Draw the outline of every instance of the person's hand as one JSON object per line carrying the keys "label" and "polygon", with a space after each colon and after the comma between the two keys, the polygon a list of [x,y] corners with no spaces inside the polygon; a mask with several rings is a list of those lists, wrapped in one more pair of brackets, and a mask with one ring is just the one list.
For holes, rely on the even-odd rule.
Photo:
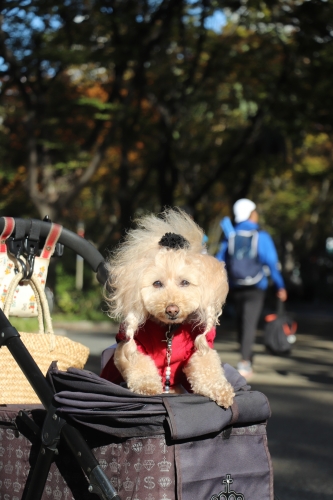
{"label": "person's hand", "polygon": [[287,293],[286,289],[282,288],[278,290],[276,295],[277,295],[278,298],[283,302],[285,302],[287,299]]}

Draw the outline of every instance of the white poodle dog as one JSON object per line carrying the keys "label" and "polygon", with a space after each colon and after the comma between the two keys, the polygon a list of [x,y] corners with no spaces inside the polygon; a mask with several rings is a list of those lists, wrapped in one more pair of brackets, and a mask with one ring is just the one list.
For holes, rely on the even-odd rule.
{"label": "white poodle dog", "polygon": [[109,316],[122,322],[114,356],[102,372],[102,377],[115,381],[115,373],[121,376],[131,391],[141,394],[152,395],[168,392],[180,392],[184,389],[209,397],[227,409],[233,402],[234,390],[225,377],[218,353],[212,348],[215,335],[215,328],[228,292],[225,265],[206,253],[203,243],[203,230],[181,209],[169,209],[158,216],[151,214],[137,220],[137,228],[128,232],[124,240],[111,256],[108,265],[109,274],[108,289]]}

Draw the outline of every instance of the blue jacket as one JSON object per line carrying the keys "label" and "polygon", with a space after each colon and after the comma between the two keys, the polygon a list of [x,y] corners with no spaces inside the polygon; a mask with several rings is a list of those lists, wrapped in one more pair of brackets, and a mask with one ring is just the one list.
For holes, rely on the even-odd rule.
{"label": "blue jacket", "polygon": [[[258,245],[258,257],[263,266],[268,266],[273,281],[277,289],[285,288],[284,280],[278,269],[278,258],[276,249],[273,241],[270,235],[265,231],[259,229],[259,225],[248,220],[235,225],[235,231],[240,230],[259,230]],[[215,257],[220,261],[225,261],[228,247],[228,240],[224,238]],[[268,279],[265,274],[263,277],[255,286],[261,289],[266,290],[268,286]],[[231,281],[229,284],[230,288],[236,287]]]}

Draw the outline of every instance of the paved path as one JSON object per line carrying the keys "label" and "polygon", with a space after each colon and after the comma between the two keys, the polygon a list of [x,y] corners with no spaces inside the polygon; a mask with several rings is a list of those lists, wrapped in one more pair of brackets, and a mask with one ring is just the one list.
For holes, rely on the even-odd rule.
{"label": "paved path", "polygon": [[[299,331],[291,356],[279,357],[267,354],[261,342],[261,331],[258,332],[258,339],[255,350],[256,354],[254,362],[255,373],[250,382],[253,389],[263,392],[269,399],[273,414],[268,423],[268,443],[273,462],[275,482],[275,494],[279,500],[333,500],[333,370],[332,366],[333,354],[333,317],[298,317]],[[230,321],[222,321],[216,345],[223,360],[235,366],[238,360],[237,346],[233,329]]]}
{"label": "paved path", "polygon": [[[259,329],[255,353],[255,373],[250,383],[253,389],[263,392],[269,399],[273,414],[268,423],[268,441],[273,462],[275,481],[275,493],[278,500],[333,500],[333,370],[332,366],[333,354],[333,315],[320,313],[314,315],[310,309],[294,313],[299,325],[297,337],[291,356],[284,358],[267,354],[261,342],[261,333]],[[89,346],[91,353],[86,368],[98,374],[100,355],[103,349],[114,343],[116,328],[109,323],[94,324],[88,323],[80,323],[72,326],[56,324],[57,333],[62,333]],[[237,344],[235,340],[234,320],[222,317],[221,325],[218,329],[216,345],[222,360],[235,366],[238,360]]]}

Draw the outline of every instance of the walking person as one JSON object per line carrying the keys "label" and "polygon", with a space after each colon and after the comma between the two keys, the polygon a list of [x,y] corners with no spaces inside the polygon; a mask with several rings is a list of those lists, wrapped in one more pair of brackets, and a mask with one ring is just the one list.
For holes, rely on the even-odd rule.
{"label": "walking person", "polygon": [[253,347],[260,315],[264,306],[265,293],[269,284],[268,279],[262,266],[268,266],[272,280],[277,290],[276,296],[283,302],[288,298],[283,278],[278,268],[278,257],[274,243],[270,235],[259,227],[259,216],[254,202],[243,197],[234,204],[233,209],[235,226],[233,226],[229,217],[225,217],[220,223],[224,233],[224,238],[216,255],[217,260],[226,262],[231,297],[234,301],[236,309],[237,333],[240,349],[241,358],[237,366],[239,373],[248,379],[252,376]]}

